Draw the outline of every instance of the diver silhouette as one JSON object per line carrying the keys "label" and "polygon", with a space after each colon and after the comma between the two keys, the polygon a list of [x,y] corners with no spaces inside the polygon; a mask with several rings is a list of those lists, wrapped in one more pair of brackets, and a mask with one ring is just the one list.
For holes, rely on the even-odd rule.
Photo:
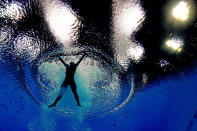
{"label": "diver silhouette", "polygon": [[58,56],[61,62],[63,63],[67,70],[66,71],[66,77],[61,86],[61,88],[57,97],[53,104],[52,104],[48,106],[49,108],[55,106],[56,106],[57,102],[62,98],[62,96],[64,93],[68,85],[69,87],[69,84],[73,93],[78,106],[81,106],[79,100],[78,93],[77,95],[77,90],[74,78],[74,75],[77,67],[83,59],[84,58],[86,54],[84,54],[79,60],[76,64],[74,62],[70,62],[70,65],[66,64],[60,56]]}

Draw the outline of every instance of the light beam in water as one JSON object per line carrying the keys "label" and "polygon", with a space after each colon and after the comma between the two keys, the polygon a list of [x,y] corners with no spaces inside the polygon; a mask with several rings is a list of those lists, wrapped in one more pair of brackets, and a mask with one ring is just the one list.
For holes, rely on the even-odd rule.
{"label": "light beam in water", "polygon": [[178,38],[170,38],[172,39],[168,39],[165,43],[166,46],[168,50],[172,51],[173,52],[180,53],[182,51],[183,47],[183,45],[184,45],[182,40]]}
{"label": "light beam in water", "polygon": [[172,13],[173,17],[177,19],[178,20],[184,21],[188,19],[190,12],[190,7],[188,3],[183,1],[181,1],[173,8]]}
{"label": "light beam in water", "polygon": [[129,0],[123,1],[113,0],[113,39],[114,47],[116,54],[117,60],[126,70],[128,65],[131,59],[134,62],[136,62],[140,60],[144,52],[143,47],[142,49],[140,45],[139,47],[133,35],[135,31],[136,32],[137,32],[141,26],[145,18],[145,12],[142,7],[140,3],[135,0]]}
{"label": "light beam in water", "polygon": [[75,36],[79,25],[80,25],[80,23],[77,17],[74,13],[69,6],[64,3],[60,1],[54,1],[46,0],[45,5],[44,3],[46,19],[50,29],[52,33],[55,37],[58,42],[65,44],[71,43],[76,40],[76,37],[78,36]]}
{"label": "light beam in water", "polygon": [[143,47],[139,45],[135,45],[135,46],[130,48],[129,50],[128,48],[128,54],[131,58],[133,61],[138,62],[142,59],[144,52],[144,48]]}

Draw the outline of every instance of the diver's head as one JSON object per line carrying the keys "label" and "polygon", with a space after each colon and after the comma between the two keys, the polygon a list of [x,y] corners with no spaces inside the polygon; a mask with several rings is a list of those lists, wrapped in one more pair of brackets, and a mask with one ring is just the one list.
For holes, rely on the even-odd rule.
{"label": "diver's head", "polygon": [[74,66],[76,64],[74,62],[70,62],[70,66]]}

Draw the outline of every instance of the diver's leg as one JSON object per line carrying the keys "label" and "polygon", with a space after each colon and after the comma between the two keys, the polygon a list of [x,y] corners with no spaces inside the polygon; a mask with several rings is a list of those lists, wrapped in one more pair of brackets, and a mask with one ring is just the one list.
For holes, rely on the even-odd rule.
{"label": "diver's leg", "polygon": [[70,84],[71,88],[71,89],[74,95],[76,102],[77,100],[77,105],[80,106],[81,106],[79,101],[79,97],[78,96],[75,82],[73,82]]}
{"label": "diver's leg", "polygon": [[56,106],[57,102],[62,98],[62,95],[61,95],[57,97],[53,104],[52,104],[48,106],[49,108],[55,106]]}
{"label": "diver's leg", "polygon": [[65,91],[67,86],[66,85],[62,85],[58,95],[56,99],[53,104],[52,104],[48,106],[49,108],[55,106],[56,106],[57,102],[62,98],[62,94],[63,95]]}

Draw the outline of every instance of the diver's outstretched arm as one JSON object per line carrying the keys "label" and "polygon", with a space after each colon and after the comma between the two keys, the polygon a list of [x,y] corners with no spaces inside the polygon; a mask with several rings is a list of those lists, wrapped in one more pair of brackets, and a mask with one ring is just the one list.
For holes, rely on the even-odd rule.
{"label": "diver's outstretched arm", "polygon": [[75,65],[78,66],[83,59],[86,55],[85,53]]}
{"label": "diver's outstretched arm", "polygon": [[60,60],[64,65],[66,68],[70,65],[66,64],[60,56],[58,56]]}

